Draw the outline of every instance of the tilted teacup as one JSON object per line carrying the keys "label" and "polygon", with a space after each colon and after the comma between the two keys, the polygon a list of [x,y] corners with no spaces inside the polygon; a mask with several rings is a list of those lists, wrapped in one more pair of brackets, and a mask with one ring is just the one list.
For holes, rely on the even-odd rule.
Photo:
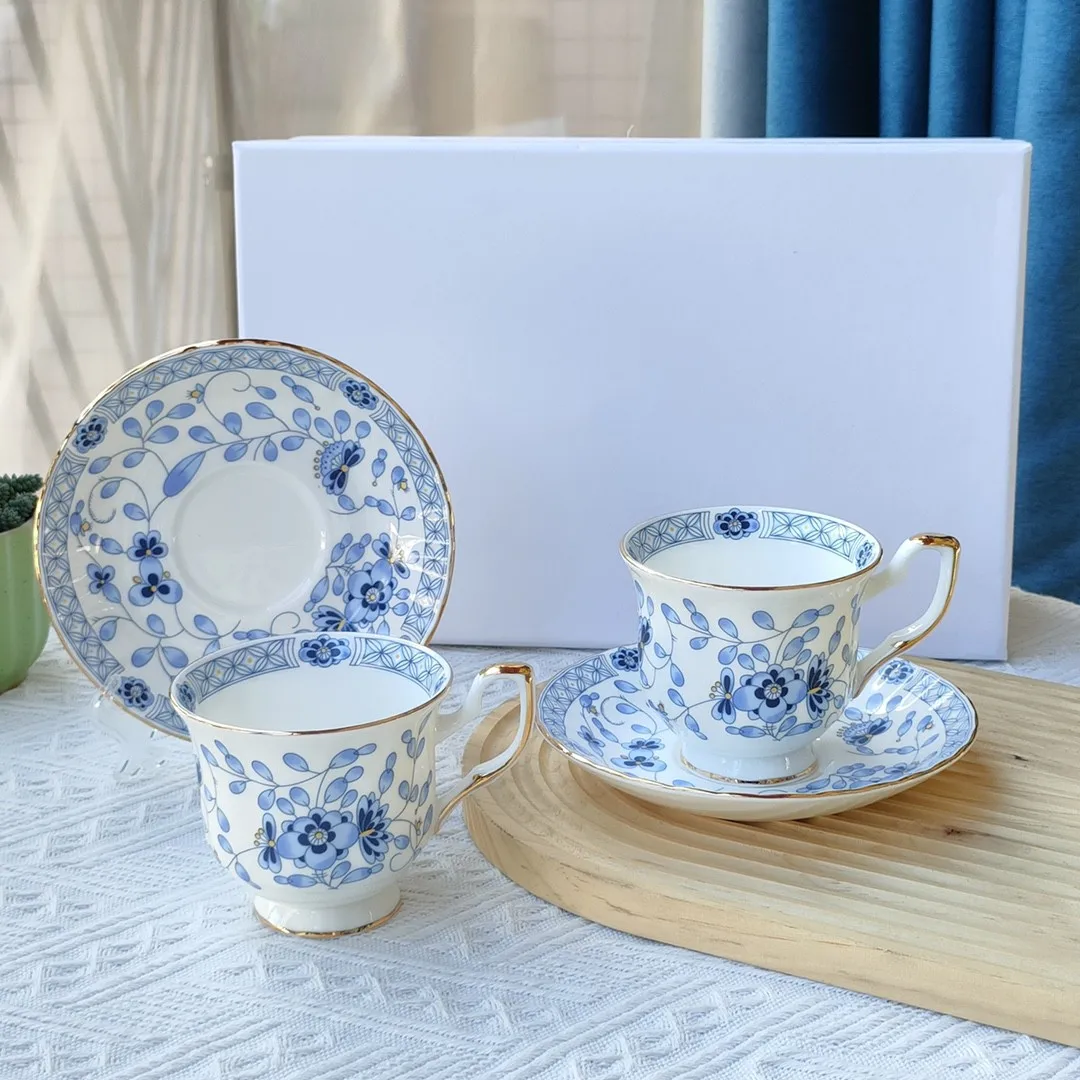
{"label": "tilted teacup", "polygon": [[[399,877],[459,800],[513,763],[529,735],[533,714],[532,671],[526,664],[499,664],[482,671],[472,683],[464,705],[454,713],[437,712],[453,678],[449,663],[427,647],[381,636],[346,632],[309,632],[249,641],[208,655],[184,668],[173,681],[171,702],[188,725],[197,763],[207,840],[221,862],[254,890],[254,906],[261,921],[286,933],[334,936],[366,928],[391,916],[400,905]],[[435,745],[447,735],[479,715],[484,684],[497,677],[512,677],[520,684],[520,721],[513,741],[501,754],[477,766],[442,797],[435,794]]]}
{"label": "tilted teacup", "polygon": [[[940,621],[952,597],[960,546],[952,536],[918,535],[902,543],[887,568],[875,573],[882,556],[881,544],[863,528],[825,514],[768,507],[721,507],[685,511],[640,524],[626,534],[619,548],[634,580],[639,608],[639,647],[629,660],[638,663],[643,686],[656,690],[649,702],[666,716],[688,767],[711,777],[753,783],[775,782],[809,772],[814,766],[813,744],[878,667],[922,639]],[[894,633],[859,659],[857,626],[863,601],[902,579],[912,555],[928,547],[942,556],[935,596],[921,618]]]}

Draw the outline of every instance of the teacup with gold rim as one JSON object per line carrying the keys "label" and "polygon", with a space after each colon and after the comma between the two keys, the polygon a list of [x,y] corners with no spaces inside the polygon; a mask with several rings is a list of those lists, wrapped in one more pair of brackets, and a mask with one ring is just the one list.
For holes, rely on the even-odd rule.
{"label": "teacup with gold rim", "polygon": [[[437,711],[451,686],[451,666],[431,648],[382,636],[348,632],[308,632],[248,641],[201,658],[181,671],[172,685],[171,702],[188,726],[197,761],[206,838],[221,863],[252,888],[257,916],[282,932],[330,937],[367,928],[389,918],[400,905],[400,876],[460,799],[507,768],[522,750],[533,721],[532,671],[524,664],[498,664],[477,675],[462,707],[451,713]],[[475,768],[442,797],[435,792],[435,744],[480,714],[482,692],[489,680],[504,676],[518,681],[521,700],[517,732],[507,749]]]}
{"label": "teacup with gold rim", "polygon": [[[649,703],[664,716],[679,741],[683,762],[694,771],[718,779],[759,784],[791,779],[814,769],[814,743],[879,667],[920,640],[942,619],[953,593],[960,547],[952,536],[921,534],[903,542],[887,567],[878,571],[883,547],[866,529],[823,513],[761,506],[701,508],[660,517],[632,528],[619,548],[634,580],[639,610],[639,642],[634,661],[643,685],[655,692]],[[913,555],[927,548],[942,559],[934,597],[922,617],[892,634],[860,658],[857,628],[863,601],[902,579]]]}

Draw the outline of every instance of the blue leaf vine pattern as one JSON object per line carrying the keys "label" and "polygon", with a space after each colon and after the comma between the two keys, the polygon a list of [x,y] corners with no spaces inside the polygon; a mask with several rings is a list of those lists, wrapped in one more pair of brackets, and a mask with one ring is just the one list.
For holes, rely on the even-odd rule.
{"label": "blue leaf vine pattern", "polygon": [[[314,629],[366,631],[390,636],[415,603],[411,580],[421,557],[417,546],[401,539],[401,523],[414,521],[419,513],[407,473],[400,464],[388,465],[388,450],[381,446],[368,460],[369,491],[360,496],[358,469],[368,456],[369,420],[354,420],[345,408],[335,410],[331,419],[320,415],[311,390],[288,374],[266,371],[266,382],[256,382],[247,371],[224,370],[196,384],[168,409],[159,396],[146,401],[140,417],[130,413],[120,424],[129,444],[113,453],[91,459],[87,472],[97,478],[87,495],[73,504],[67,526],[87,556],[84,568],[90,594],[99,595],[117,610],[91,615],[90,622],[102,642],[112,642],[121,623],[133,624],[144,642],[126,658],[133,669],[155,665],[168,679],[189,663],[192,644],[202,656],[221,648],[224,639],[252,640],[299,629],[304,621],[297,611],[278,612],[266,627],[218,626],[209,615],[178,607],[185,590],[170,566],[170,549],[154,523],[163,506],[189,486],[211,455],[226,463],[259,458],[269,462],[306,448],[312,454],[313,474],[335,506],[332,513],[347,517],[372,508],[388,521],[385,531],[342,534],[303,609]],[[71,445],[88,455],[105,440],[109,420],[95,414],[77,427]],[[216,380],[225,375],[246,375],[246,384],[230,388],[238,396],[236,409],[214,410],[206,399]],[[373,410],[380,399],[365,382],[347,377],[337,387],[347,404],[362,410]],[[152,707],[154,695],[145,679],[123,678],[117,693],[127,706],[142,711]],[[155,465],[161,488],[155,492],[148,480]],[[262,423],[253,431],[246,430],[245,417]],[[183,448],[180,457],[166,456],[168,447]]]}
{"label": "blue leaf vine pattern", "polygon": [[[222,862],[244,881],[259,890],[258,871],[269,873],[277,884],[300,888],[336,889],[366,879],[387,869],[396,872],[409,864],[432,829],[434,819],[433,774],[430,769],[422,780],[417,779],[418,760],[426,747],[426,716],[415,731],[402,732],[404,764],[395,750],[386,754],[379,774],[370,778],[362,761],[380,752],[375,741],[338,751],[324,767],[316,768],[297,752],[286,752],[273,767],[257,759],[245,764],[219,739],[210,747],[200,742],[197,764],[202,810],[208,834],[215,837]],[[232,797],[248,795],[262,812],[261,824],[245,847],[238,845],[218,794],[218,784],[226,784]]]}
{"label": "blue leaf vine pattern", "polygon": [[[664,741],[670,716],[647,699],[647,692],[632,674],[639,659],[638,647],[628,646],[594,657],[558,674],[541,694],[538,707],[539,722],[562,745],[619,771],[625,776],[671,786],[710,790],[729,790],[725,785],[693,776],[676,765],[677,776],[667,774],[675,748]],[[887,678],[885,668],[875,678],[894,691],[887,700],[879,690],[845,708],[841,722],[833,729],[847,755],[859,755],[822,776],[769,790],[797,794],[854,790],[920,773],[956,751],[973,735],[974,719],[970,706],[953,688],[935,676],[901,660]]]}
{"label": "blue leaf vine pattern", "polygon": [[[786,625],[777,625],[772,615],[764,609],[752,613],[753,631],[742,630],[730,619],[722,616],[713,625],[688,597],[682,600],[683,612],[661,602],[657,619],[657,605],[635,581],[640,615],[638,644],[641,686],[652,688],[661,672],[672,685],[667,688],[666,699],[647,702],[674,728],[681,725],[702,741],[709,738],[701,723],[706,715],[723,725],[724,733],[750,739],[771,738],[777,742],[822,728],[836,709],[842,708],[849,692],[844,676],[853,660],[851,645],[842,639],[849,614],[853,627],[859,619],[858,595],[853,597],[851,613],[839,616],[825,645],[815,645],[821,634],[821,621],[834,614],[833,604],[805,609]],[[706,699],[687,703],[681,691],[686,679],[675,658],[681,649],[697,650],[716,649],[717,676]],[[832,659],[839,649],[841,665]]]}

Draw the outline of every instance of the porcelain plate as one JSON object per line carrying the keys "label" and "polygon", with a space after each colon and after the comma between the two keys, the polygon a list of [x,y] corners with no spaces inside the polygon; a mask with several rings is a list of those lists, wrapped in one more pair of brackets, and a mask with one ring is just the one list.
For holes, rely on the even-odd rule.
{"label": "porcelain plate", "polygon": [[241,341],[192,346],[161,356],[129,372],[85,409],[56,457],[39,502],[35,549],[44,598],[59,636],[80,667],[121,707],[163,731],[186,736],[186,727],[167,699],[172,678],[186,663],[235,640],[250,640],[304,629],[365,631],[423,643],[432,637],[447,597],[453,565],[452,517],[446,485],[430,449],[407,415],[374,383],[332,358],[284,343]]}

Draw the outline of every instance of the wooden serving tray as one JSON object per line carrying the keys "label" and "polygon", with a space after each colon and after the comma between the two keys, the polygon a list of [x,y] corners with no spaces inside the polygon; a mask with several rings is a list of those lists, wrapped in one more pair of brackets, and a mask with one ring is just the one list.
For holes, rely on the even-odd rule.
{"label": "wooden serving tray", "polygon": [[[466,800],[466,823],[478,847],[493,864],[528,891],[575,914],[625,932],[1080,1047],[1080,690],[947,664],[933,665],[972,697],[979,714],[979,736],[966,758],[927,783],[861,810],[807,821],[741,824],[663,812],[609,787],[575,765],[536,734],[508,773]],[[504,748],[516,724],[515,704],[498,710],[473,733],[466,752],[466,768]]]}

